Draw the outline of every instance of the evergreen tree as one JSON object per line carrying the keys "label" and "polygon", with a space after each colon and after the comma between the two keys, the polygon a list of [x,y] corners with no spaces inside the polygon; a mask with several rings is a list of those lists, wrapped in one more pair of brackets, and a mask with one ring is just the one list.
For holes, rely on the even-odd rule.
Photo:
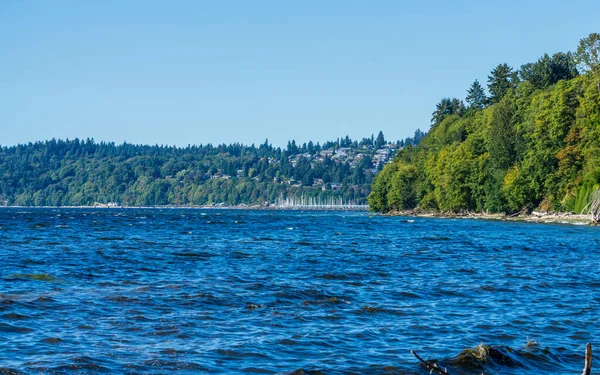
{"label": "evergreen tree", "polygon": [[456,114],[460,116],[464,113],[464,103],[460,100],[456,98],[451,99],[449,98],[443,98],[436,106],[436,110],[432,114],[432,118],[431,122],[433,127],[441,123],[444,118],[450,115]]}
{"label": "evergreen tree", "polygon": [[528,81],[532,83],[534,87],[539,88],[544,88],[549,86],[552,82],[552,63],[551,59],[548,54],[546,54],[535,63],[529,63],[522,66],[520,71],[520,75],[522,79]]}
{"label": "evergreen tree", "polygon": [[535,63],[524,64],[521,68],[519,74],[522,79],[531,83],[536,89],[543,89],[562,80],[567,80],[576,77],[578,74],[572,55],[569,53],[557,53],[550,57],[547,53]]}
{"label": "evergreen tree", "polygon": [[[600,35],[594,34],[580,42],[577,60],[587,72],[584,77],[579,77],[573,57],[568,53],[545,55],[532,64],[525,64],[519,74],[525,82],[520,83],[515,71],[505,64],[496,67],[489,78],[492,106],[482,109],[476,116],[456,116],[452,99],[446,98],[437,104],[432,121],[434,125],[419,146],[403,148],[374,180],[369,201],[373,210],[389,211],[417,205],[421,209],[460,212],[466,210],[512,213],[525,209],[581,212],[589,207],[591,192],[600,191],[600,97],[598,84],[600,80]],[[469,95],[468,100],[471,108],[474,95]],[[404,143],[409,145],[413,138],[406,138]],[[505,95],[514,88],[514,95]]]}
{"label": "evergreen tree", "polygon": [[514,87],[515,73],[512,68],[505,63],[500,64],[493,69],[490,76],[488,76],[488,88],[490,95],[489,102],[492,104],[498,103],[506,94],[510,88]]}
{"label": "evergreen tree", "polygon": [[486,106],[487,98],[484,89],[476,79],[467,92],[466,102],[468,103],[470,109],[474,109],[477,110],[482,109]]}
{"label": "evergreen tree", "polygon": [[[232,144],[189,146],[184,148],[125,144],[118,146],[112,143],[75,140],[71,141],[53,140],[31,144],[0,148],[0,205],[92,205],[96,203],[118,202],[123,205],[201,205],[214,203],[237,204],[261,204],[266,201],[275,203],[280,196],[301,196],[317,198],[324,194],[321,186],[312,186],[315,178],[327,176],[331,183],[342,184],[341,188],[327,194],[353,198],[359,204],[365,203],[374,175],[366,170],[373,166],[361,162],[374,154],[372,149],[347,155],[355,162],[352,168],[346,160],[321,159],[316,153],[322,149],[322,145],[309,142],[300,149],[295,141],[290,141],[287,149],[274,148],[267,140],[258,146],[245,146],[238,143]],[[315,155],[298,157],[298,151],[308,151],[312,147]],[[343,144],[354,144],[348,137],[344,137]],[[337,146],[337,142],[327,142],[329,149]],[[301,185],[287,183],[295,177]]]}
{"label": "evergreen tree", "polygon": [[559,52],[552,56],[552,82],[556,83],[561,80],[569,80],[577,77],[579,73],[576,67],[575,57],[570,52],[566,53]]}
{"label": "evergreen tree", "polygon": [[381,149],[386,143],[384,136],[382,131],[380,131],[376,139],[375,144],[376,149]]}
{"label": "evergreen tree", "polygon": [[420,140],[424,139],[427,133],[424,132],[419,129],[417,129],[414,133],[412,143],[415,147],[417,145],[422,141]]}

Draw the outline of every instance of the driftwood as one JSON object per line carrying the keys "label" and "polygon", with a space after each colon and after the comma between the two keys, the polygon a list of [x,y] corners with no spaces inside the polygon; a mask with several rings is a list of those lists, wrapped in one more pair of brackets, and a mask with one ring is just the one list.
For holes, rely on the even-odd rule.
{"label": "driftwood", "polygon": [[592,359],[592,347],[590,343],[587,343],[586,347],[585,360],[584,369],[582,375],[590,375],[591,373]]}
{"label": "driftwood", "polygon": [[508,216],[511,217],[515,217],[528,215],[531,211],[529,207],[525,206],[527,207],[523,207],[519,212],[514,213]]}
{"label": "driftwood", "polygon": [[[414,350],[411,350],[411,354],[413,354],[431,373],[435,372],[441,375],[451,375],[447,371],[447,369],[441,369],[436,363],[432,362],[426,361],[419,356]],[[592,345],[589,343],[587,343],[586,346],[584,367],[582,375],[591,375],[592,359]]]}
{"label": "driftwood", "polygon": [[590,197],[590,201],[583,210],[582,213],[585,212],[589,213],[591,215],[592,223],[595,225],[600,224],[600,189],[595,189],[592,193]]}
{"label": "driftwood", "polygon": [[435,371],[442,375],[450,375],[446,370],[442,370],[442,369],[438,367],[436,363],[430,363],[424,360],[413,350],[411,350],[411,353],[423,364],[432,372]]}
{"label": "driftwood", "polygon": [[592,195],[592,201],[590,207],[590,212],[592,216],[592,220],[595,224],[600,222],[600,189],[596,189]]}

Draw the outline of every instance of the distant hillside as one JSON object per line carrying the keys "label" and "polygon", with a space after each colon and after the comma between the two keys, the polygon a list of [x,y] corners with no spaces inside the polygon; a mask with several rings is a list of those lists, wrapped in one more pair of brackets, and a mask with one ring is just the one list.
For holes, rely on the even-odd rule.
{"label": "distant hillside", "polygon": [[500,64],[488,76],[488,95],[476,80],[467,92],[466,105],[459,99],[442,99],[433,114],[431,130],[417,148],[410,147],[399,152],[393,163],[387,165],[376,178],[368,201],[372,209],[383,212],[418,208],[435,211],[481,211],[510,213],[530,210],[573,211],[580,212],[589,206],[593,191],[600,188],[600,34],[592,34],[581,41],[576,52],[545,55],[536,62],[524,65],[517,71],[505,64]]}
{"label": "distant hillside", "polygon": [[270,205],[289,198],[299,197],[310,198],[315,202],[340,201],[357,204],[365,204],[374,175],[406,144],[417,144],[424,134],[417,130],[414,137],[388,144],[381,132],[375,137],[365,138],[359,142],[346,137],[322,145],[311,142],[299,146],[293,140],[283,149],[274,147],[267,142],[257,147],[238,144],[214,146],[210,145],[190,146],[185,148],[105,143],[96,143],[92,140],[54,140],[0,148],[0,205],[45,206],[87,206],[99,204],[116,204],[126,206],[183,205]]}

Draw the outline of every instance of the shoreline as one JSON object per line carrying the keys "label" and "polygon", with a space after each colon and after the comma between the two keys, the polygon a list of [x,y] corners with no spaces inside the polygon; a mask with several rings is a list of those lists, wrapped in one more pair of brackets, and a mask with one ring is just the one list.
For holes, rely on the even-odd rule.
{"label": "shoreline", "polygon": [[570,213],[562,213],[534,212],[525,215],[519,214],[512,216],[504,214],[490,214],[479,212],[455,213],[433,212],[418,210],[407,210],[403,211],[396,211],[384,214],[386,216],[407,216],[437,218],[448,218],[488,220],[522,222],[556,224],[584,225],[591,226],[599,225],[593,221],[591,215],[587,215]]}
{"label": "shoreline", "polygon": [[[593,221],[591,215],[587,215],[570,213],[556,213],[538,212],[534,211],[530,214],[518,214],[513,216],[500,213],[496,214],[491,214],[479,212],[454,213],[452,212],[437,212],[416,209],[412,210],[395,211],[386,213],[372,213],[378,215],[392,217],[396,216],[428,218],[465,219],[522,222],[553,224],[562,224],[596,226],[600,226],[600,224]],[[92,206],[0,206],[0,210],[5,209],[114,209],[130,210],[133,209],[169,209],[204,210],[238,210],[269,211],[360,211],[369,212],[368,207],[338,207],[334,206],[328,207],[323,206],[309,207],[292,207],[248,205],[226,206],[213,205],[209,206],[187,206],[181,205],[153,206],[125,206],[96,205]]]}
{"label": "shoreline", "polygon": [[110,209],[121,209],[125,210],[134,209],[187,209],[210,210],[253,210],[276,211],[368,211],[368,207],[326,206],[301,206],[295,207],[289,206],[271,206],[249,205],[224,206],[216,205],[202,206],[176,205],[154,206],[124,206],[102,205],[94,205],[92,206],[0,206],[0,210],[3,209]]}

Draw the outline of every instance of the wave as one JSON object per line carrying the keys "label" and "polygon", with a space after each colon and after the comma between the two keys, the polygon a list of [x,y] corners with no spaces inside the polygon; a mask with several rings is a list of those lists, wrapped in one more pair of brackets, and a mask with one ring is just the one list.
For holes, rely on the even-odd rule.
{"label": "wave", "polygon": [[22,375],[25,374],[21,372],[10,368],[0,367],[0,374],[5,375]]}
{"label": "wave", "polygon": [[[433,372],[463,375],[488,374],[492,375],[529,372],[534,371],[576,373],[573,367],[574,362],[583,365],[585,357],[573,353],[569,354],[561,350],[553,350],[547,347],[543,348],[536,342],[529,340],[523,349],[516,349],[503,345],[491,345],[481,344],[471,348],[464,349],[454,357],[440,360],[434,359],[424,361],[421,365]],[[433,370],[430,367],[437,367],[443,371]]]}
{"label": "wave", "polygon": [[563,348],[553,350],[549,348],[542,348],[537,342],[529,341],[523,349],[516,349],[502,345],[490,345],[482,344],[462,350],[457,356],[441,359],[424,359],[413,352],[421,363],[408,362],[383,365],[377,364],[359,368],[353,367],[345,369],[333,368],[326,368],[314,369],[300,368],[279,373],[279,375],[308,375],[331,374],[374,374],[421,375],[425,374],[448,375],[507,375],[536,373],[567,374],[577,374],[584,363],[584,357],[571,352],[570,354],[566,353]]}

